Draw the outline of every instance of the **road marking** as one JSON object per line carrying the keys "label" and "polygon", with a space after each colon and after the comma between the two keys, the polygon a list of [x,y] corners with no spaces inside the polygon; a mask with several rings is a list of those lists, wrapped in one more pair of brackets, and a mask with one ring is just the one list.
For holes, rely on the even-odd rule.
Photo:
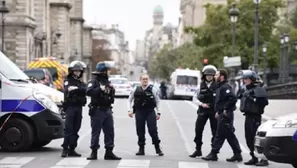
{"label": "road marking", "polygon": [[[242,164],[236,164],[238,168],[255,168],[255,166],[245,165],[241,163]],[[269,167],[267,166],[263,167],[265,168]]]}
{"label": "road marking", "polygon": [[65,158],[61,160],[54,166],[50,168],[66,168],[64,167],[70,168],[68,167],[82,168],[89,164],[90,160],[86,160],[86,158]]}
{"label": "road marking", "polygon": [[36,158],[34,157],[5,157],[4,159],[0,160],[0,168],[19,168],[30,162],[34,159]]}
{"label": "road marking", "polygon": [[[243,153],[249,153],[249,151],[245,146],[244,144],[243,146],[243,144],[239,142],[239,144]],[[194,104],[195,103],[188,101],[184,101],[187,103],[193,107],[193,108],[198,109],[198,106]]]}
{"label": "road marking", "polygon": [[118,165],[117,168],[126,168],[130,167],[145,168],[149,168],[150,164],[150,160],[130,160],[122,159]]}
{"label": "road marking", "polygon": [[178,167],[179,168],[209,168],[208,163],[196,162],[179,162]]}
{"label": "road marking", "polygon": [[168,103],[168,101],[165,101],[166,105],[173,117],[176,122],[176,124],[178,128],[182,139],[183,139],[186,150],[190,155],[192,153],[192,149],[186,136],[181,125],[180,120],[179,122],[178,118],[173,111],[173,110]]}

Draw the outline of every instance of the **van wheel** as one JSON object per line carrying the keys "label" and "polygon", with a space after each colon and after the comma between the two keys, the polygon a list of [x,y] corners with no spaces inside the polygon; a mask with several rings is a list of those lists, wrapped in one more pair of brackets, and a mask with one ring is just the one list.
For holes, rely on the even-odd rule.
{"label": "van wheel", "polygon": [[47,145],[52,141],[50,140],[38,140],[34,142],[33,141],[32,148],[36,148],[34,149],[38,148],[41,148]]}
{"label": "van wheel", "polygon": [[33,142],[34,138],[34,131],[31,125],[27,122],[21,119],[17,118],[12,118],[8,120],[8,121],[1,132],[1,136],[0,145],[2,150],[10,152],[24,151],[28,150],[31,146]]}

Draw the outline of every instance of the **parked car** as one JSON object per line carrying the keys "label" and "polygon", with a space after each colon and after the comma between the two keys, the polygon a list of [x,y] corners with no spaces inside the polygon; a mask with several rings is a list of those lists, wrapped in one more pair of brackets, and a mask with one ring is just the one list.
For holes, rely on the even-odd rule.
{"label": "parked car", "polygon": [[290,164],[295,168],[297,168],[297,153],[296,155],[297,148],[297,113],[285,116],[275,119],[267,121],[260,126],[256,134],[255,141],[256,152],[259,154],[264,154],[268,160],[281,163],[285,163]]}
{"label": "parked car", "polygon": [[127,78],[115,77],[117,78],[109,78],[109,79],[111,83],[115,89],[115,96],[120,97],[129,97],[130,94],[133,88],[129,83]]}

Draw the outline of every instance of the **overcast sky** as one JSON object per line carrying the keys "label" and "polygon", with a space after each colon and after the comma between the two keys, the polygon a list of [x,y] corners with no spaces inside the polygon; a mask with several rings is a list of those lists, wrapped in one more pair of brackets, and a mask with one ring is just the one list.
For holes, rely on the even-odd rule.
{"label": "overcast sky", "polygon": [[143,39],[146,30],[150,29],[152,26],[152,15],[154,7],[158,5],[162,6],[164,10],[164,24],[171,22],[174,26],[178,24],[178,17],[180,16],[179,7],[180,0],[83,0],[84,4],[84,18],[87,24],[108,24],[106,25],[115,24],[119,24],[119,28],[125,33],[126,40],[128,40],[130,44],[130,49],[135,50],[135,41],[138,39]]}

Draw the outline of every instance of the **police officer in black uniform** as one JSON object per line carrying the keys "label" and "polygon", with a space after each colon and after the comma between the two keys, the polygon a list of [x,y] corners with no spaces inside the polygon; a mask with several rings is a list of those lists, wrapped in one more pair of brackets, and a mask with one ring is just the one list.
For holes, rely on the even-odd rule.
{"label": "police officer in black uniform", "polygon": [[250,151],[250,154],[252,158],[248,161],[244,163],[245,165],[268,166],[268,162],[266,159],[262,159],[258,163],[258,159],[254,154],[255,147],[254,147],[256,132],[261,123],[261,116],[264,112],[264,108],[268,105],[268,95],[266,91],[263,87],[260,86],[260,83],[257,83],[257,77],[258,75],[254,72],[250,70],[244,70],[246,71],[242,71],[242,75],[243,81],[246,87],[246,88],[245,92],[241,95],[240,99],[240,111],[244,113],[245,117],[245,136],[247,145]]}
{"label": "police officer in black uniform", "polygon": [[208,65],[203,68],[202,73],[202,81],[196,93],[193,97],[194,104],[195,103],[199,105],[199,107],[197,113],[198,115],[195,126],[195,136],[194,141],[196,145],[196,149],[193,154],[189,156],[193,158],[195,157],[202,156],[202,153],[201,148],[203,143],[202,141],[203,131],[206,123],[209,118],[212,133],[212,137],[211,141],[213,142],[216,133],[217,125],[217,120],[215,117],[214,105],[215,103],[216,89],[217,87],[214,76],[215,76],[217,69],[212,65]]}
{"label": "police officer in black uniform", "polygon": [[226,138],[233,151],[234,155],[230,158],[225,160],[229,162],[234,162],[236,161],[241,162],[242,160],[241,149],[237,138],[235,134],[235,129],[233,124],[234,116],[234,110],[236,110],[236,106],[237,98],[232,91],[232,87],[228,83],[227,79],[228,75],[226,70],[219,70],[216,75],[218,84],[218,87],[216,91],[215,109],[216,113],[216,117],[218,121],[218,125],[216,135],[213,143],[211,152],[205,157],[202,157],[203,160],[210,161],[217,161],[218,159],[217,155],[223,144]]}
{"label": "police officer in black uniform", "polygon": [[82,108],[87,102],[85,93],[86,91],[86,84],[81,81],[83,74],[83,70],[84,70],[83,66],[80,62],[76,61],[70,63],[69,68],[69,73],[67,77],[64,82],[64,98],[65,102],[63,103],[64,109],[66,115],[65,126],[65,134],[64,141],[62,145],[63,149],[61,157],[65,157],[69,156],[74,157],[80,157],[81,155],[76,152],[75,149],[77,146],[77,142],[79,137],[78,133],[81,127],[82,117]]}
{"label": "police officer in black uniform", "polygon": [[90,160],[97,160],[97,151],[100,147],[99,143],[99,139],[101,130],[103,130],[104,134],[104,140],[106,152],[105,152],[104,160],[121,160],[121,158],[117,156],[113,153],[114,143],[114,122],[112,113],[112,105],[114,102],[114,98],[115,90],[110,84],[108,80],[108,76],[110,72],[110,65],[104,62],[99,62],[96,66],[96,70],[97,71],[93,72],[94,77],[88,84],[86,94],[91,97],[91,101],[89,105],[89,114],[91,118],[91,147],[92,151],[90,155],[87,159]]}
{"label": "police officer in black uniform", "polygon": [[[157,89],[153,85],[149,85],[149,79],[148,75],[141,75],[140,79],[141,83],[141,86],[137,86],[131,93],[128,99],[128,115],[132,118],[135,112],[136,125],[136,129],[138,137],[139,151],[135,155],[145,155],[145,142],[146,138],[145,137],[145,125],[147,122],[148,131],[152,139],[152,143],[154,144],[156,153],[160,156],[163,156],[164,154],[160,147],[160,140],[158,134],[157,126],[157,122],[160,118],[161,114],[159,110],[159,98]],[[131,107],[133,100],[134,100],[133,111]],[[155,107],[158,113],[154,112]]]}

